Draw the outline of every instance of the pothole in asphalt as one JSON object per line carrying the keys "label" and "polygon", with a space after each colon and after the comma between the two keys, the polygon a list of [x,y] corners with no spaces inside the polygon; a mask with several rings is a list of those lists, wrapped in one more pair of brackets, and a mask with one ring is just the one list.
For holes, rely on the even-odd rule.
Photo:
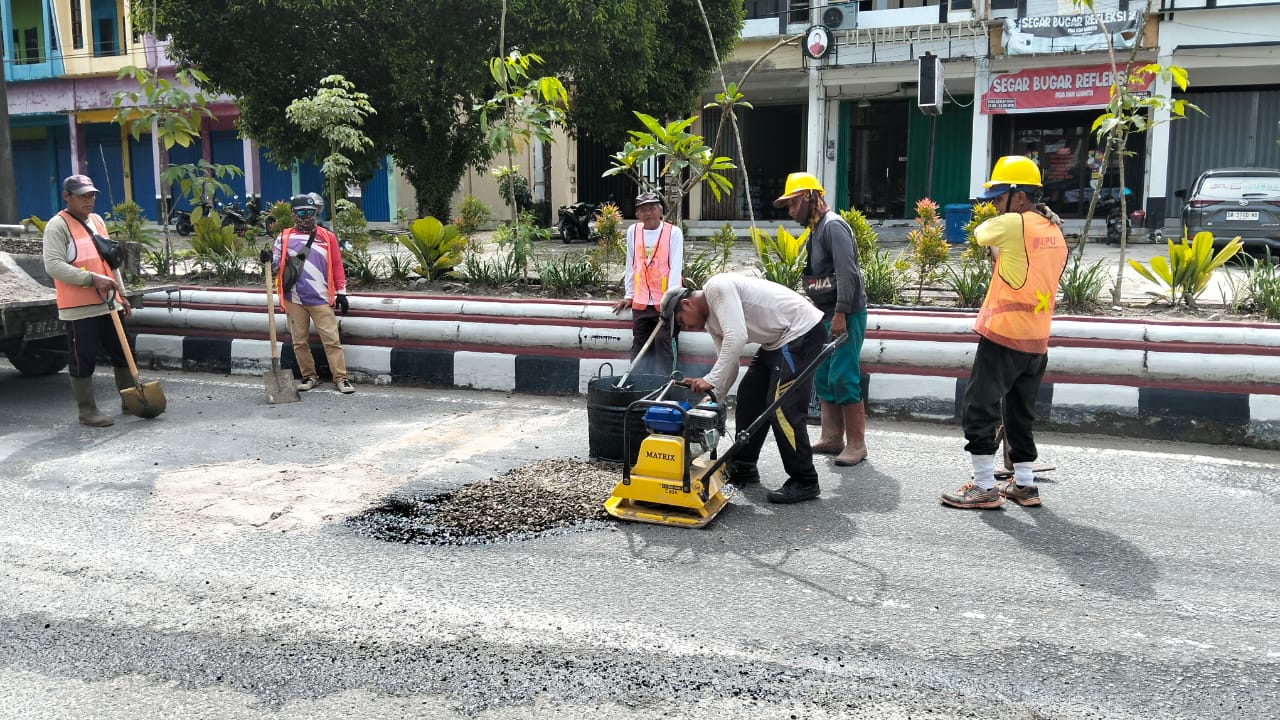
{"label": "pothole in asphalt", "polygon": [[564,459],[549,459],[526,465],[485,481],[471,484],[449,493],[434,495],[390,496],[383,503],[345,521],[356,532],[378,540],[409,544],[466,545],[523,540],[545,535],[604,527],[609,517],[602,506],[621,477],[620,465]]}

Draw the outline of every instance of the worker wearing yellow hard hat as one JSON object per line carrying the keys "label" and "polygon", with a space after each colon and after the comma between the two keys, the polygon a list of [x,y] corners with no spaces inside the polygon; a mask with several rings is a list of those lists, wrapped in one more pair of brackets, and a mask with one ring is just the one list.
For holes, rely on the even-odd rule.
{"label": "worker wearing yellow hard hat", "polygon": [[[941,503],[957,508],[990,509],[999,507],[1006,498],[1026,507],[1042,504],[1033,471],[1037,451],[1032,430],[1037,394],[1047,366],[1048,338],[1059,282],[1068,254],[1060,219],[1047,206],[1033,202],[1034,191],[1041,186],[1041,173],[1033,160],[1023,156],[999,157],[979,199],[993,202],[1002,212],[974,228],[975,242],[993,252],[994,268],[987,294],[973,328],[980,338],[962,401],[961,416],[973,476],[956,490],[942,494]],[[1012,478],[996,486],[995,457],[999,449],[998,432],[1003,424],[1008,450],[1006,462],[1012,465]]]}
{"label": "worker wearing yellow hard hat", "polygon": [[807,172],[794,172],[787,177],[783,194],[773,203],[777,207],[785,207],[793,220],[809,229],[806,242],[807,262],[802,279],[805,293],[822,312],[830,336],[848,334],[848,339],[817,370],[813,384],[821,404],[822,423],[820,437],[811,446],[814,453],[835,455],[834,464],[841,466],[856,465],[866,459],[865,430],[866,416],[861,387],[860,356],[866,330],[867,300],[853,232],[847,222],[827,204],[824,188],[815,176]]}

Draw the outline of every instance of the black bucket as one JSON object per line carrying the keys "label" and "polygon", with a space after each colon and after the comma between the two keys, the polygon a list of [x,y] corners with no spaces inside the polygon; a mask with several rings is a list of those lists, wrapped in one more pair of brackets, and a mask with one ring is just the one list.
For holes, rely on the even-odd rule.
{"label": "black bucket", "polygon": [[[632,375],[627,378],[625,388],[616,387],[622,376],[609,376],[593,378],[588,385],[588,404],[589,456],[593,458],[622,463],[624,441],[623,430],[627,407],[633,402],[644,398],[665,385],[670,378],[662,375]],[[627,419],[631,435],[630,457],[626,460],[631,466],[635,463],[641,441],[648,434],[643,424],[643,412],[633,412]],[[691,391],[685,386],[677,385],[665,394],[664,399],[691,402],[695,400]]]}

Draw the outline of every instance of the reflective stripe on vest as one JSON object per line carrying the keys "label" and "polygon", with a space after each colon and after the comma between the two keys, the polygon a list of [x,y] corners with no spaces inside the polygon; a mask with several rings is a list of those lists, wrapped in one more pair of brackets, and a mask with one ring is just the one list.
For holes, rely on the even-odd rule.
{"label": "reflective stripe on vest", "polygon": [[662,222],[652,257],[646,257],[646,250],[644,240],[644,228],[642,223],[633,224],[634,235],[633,242],[633,262],[634,282],[633,309],[641,310],[650,305],[657,306],[666,291],[670,273],[669,248],[669,241],[673,224]]}
{"label": "reflective stripe on vest", "polygon": [[1038,212],[1023,212],[1023,239],[1028,265],[1026,281],[1021,288],[1012,288],[999,274],[999,264],[1008,258],[1003,254],[997,259],[987,296],[973,327],[977,333],[1001,345],[1017,351],[1038,354],[1047,353],[1050,329],[1059,283],[1068,255],[1065,239],[1057,226]]}
{"label": "reflective stripe on vest", "polygon": [[[96,274],[114,276],[113,272],[102,259],[89,233],[82,223],[64,210],[60,212],[72,238],[72,242],[67,249],[68,264]],[[63,309],[104,304],[105,300],[91,284],[89,287],[70,285],[55,279],[54,284],[57,308]],[[89,219],[102,237],[108,237],[107,230],[101,218],[95,214],[91,214]]]}

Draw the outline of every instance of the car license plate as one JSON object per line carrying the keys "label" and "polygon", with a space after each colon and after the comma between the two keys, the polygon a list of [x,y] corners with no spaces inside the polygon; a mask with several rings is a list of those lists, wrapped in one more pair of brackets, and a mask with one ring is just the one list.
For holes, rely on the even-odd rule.
{"label": "car license plate", "polygon": [[1227,211],[1224,218],[1228,221],[1257,221],[1259,218],[1259,213],[1256,211]]}
{"label": "car license plate", "polygon": [[28,323],[24,330],[24,340],[27,341],[60,336],[65,334],[65,326],[63,321],[59,319],[52,319],[50,320],[42,320]]}

